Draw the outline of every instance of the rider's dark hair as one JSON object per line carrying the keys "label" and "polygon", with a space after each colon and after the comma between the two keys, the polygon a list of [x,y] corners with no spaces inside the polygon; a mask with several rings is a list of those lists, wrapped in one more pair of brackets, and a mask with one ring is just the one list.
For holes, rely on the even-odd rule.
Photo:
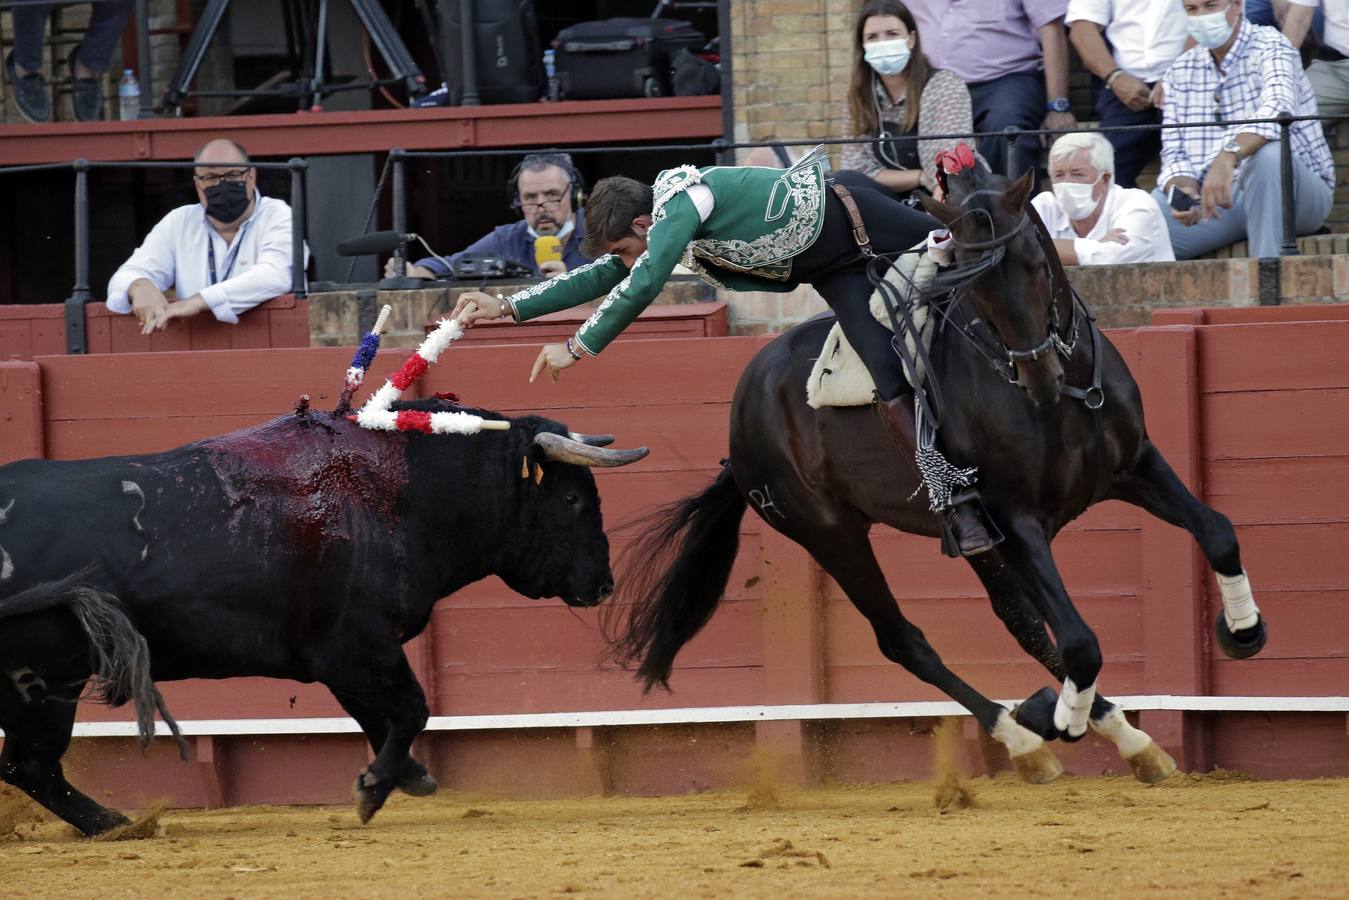
{"label": "rider's dark hair", "polygon": [[622,176],[615,176],[599,180],[584,206],[586,232],[582,244],[582,253],[593,259],[604,255],[610,245],[632,235],[632,221],[640,216],[652,214],[653,208],[653,191],[650,185]]}

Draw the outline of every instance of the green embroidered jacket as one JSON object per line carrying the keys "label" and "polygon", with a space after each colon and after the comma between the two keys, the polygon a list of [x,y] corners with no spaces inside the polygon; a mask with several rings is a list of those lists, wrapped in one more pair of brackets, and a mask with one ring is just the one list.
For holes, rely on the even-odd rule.
{"label": "green embroidered jacket", "polygon": [[[797,286],[791,279],[792,259],[816,241],[822,224],[827,157],[818,148],[788,170],[758,167],[680,167],[662,172],[653,186],[653,209],[647,249],[630,269],[613,253],[508,297],[518,322],[606,297],[578,331],[574,341],[591,356],[600,352],[653,301],[680,262],[720,289],[788,291]],[[705,221],[686,192],[694,184],[704,184],[713,194],[714,206]]]}

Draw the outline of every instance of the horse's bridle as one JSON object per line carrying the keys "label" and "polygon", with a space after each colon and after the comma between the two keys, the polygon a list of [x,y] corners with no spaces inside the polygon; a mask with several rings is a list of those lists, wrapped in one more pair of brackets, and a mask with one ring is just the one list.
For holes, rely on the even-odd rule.
{"label": "horse's bridle", "polygon": [[[1033,362],[1049,352],[1056,351],[1067,361],[1074,353],[1080,332],[1079,307],[1087,318],[1093,346],[1093,374],[1091,386],[1084,389],[1063,385],[1061,392],[1083,402],[1089,409],[1098,410],[1104,405],[1104,394],[1101,387],[1101,360],[1099,331],[1091,323],[1091,317],[1076,290],[1068,281],[1050,241],[1047,230],[1033,207],[1027,206],[1014,227],[1001,235],[997,234],[990,213],[981,209],[967,210],[962,217],[981,213],[988,221],[993,237],[986,241],[970,242],[958,240],[952,232],[951,239],[954,248],[987,254],[979,267],[984,271],[999,264],[1005,255],[1007,244],[1026,228],[1031,227],[1042,251],[1046,276],[1052,286],[1048,333],[1043,341],[1030,349],[1016,350],[1008,347],[997,331],[978,318],[970,320],[960,329],[1000,375],[1017,384],[1016,363]],[[1071,295],[1069,299],[1070,317],[1067,337],[1061,336],[1060,302],[1065,288]],[[982,189],[971,192],[962,199],[960,206],[965,207],[973,197],[984,194],[1002,197],[1001,191]],[[978,325],[985,325],[986,335],[971,330]]]}

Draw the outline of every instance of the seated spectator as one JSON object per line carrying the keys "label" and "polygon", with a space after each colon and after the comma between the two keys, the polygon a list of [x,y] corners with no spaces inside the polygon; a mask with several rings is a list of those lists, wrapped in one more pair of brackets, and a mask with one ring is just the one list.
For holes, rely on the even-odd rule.
{"label": "seated spectator", "polygon": [[[1307,75],[1312,85],[1320,115],[1337,117],[1349,115],[1349,3],[1337,2],[1329,5],[1325,13],[1326,20],[1315,59],[1307,69]],[[1310,25],[1314,28],[1314,15],[1319,16],[1323,12],[1321,0],[1292,0],[1282,31],[1295,47],[1301,46]]]}
{"label": "seated spectator", "polygon": [[[1000,132],[1010,125],[1022,129],[1072,130],[1076,125],[1068,98],[1068,45],[1063,26],[1064,0],[909,0],[908,6],[917,21],[928,61],[938,69],[950,69],[966,83],[971,96],[974,130],[980,132]],[[1020,138],[1015,168],[1009,172],[1006,166],[1006,141],[999,137],[981,139],[977,148],[994,172],[1014,178],[1027,170],[1039,170],[1045,144],[1038,135]]]}
{"label": "seated spectator", "polygon": [[[165,215],[127,261],[113,275],[107,289],[107,307],[114,312],[135,314],[145,334],[164,329],[172,319],[190,317],[209,310],[218,321],[236,324],[240,314],[267,300],[292,290],[292,216],[290,206],[281,200],[263,197],[256,189],[256,172],[243,148],[228,138],[210,141],[197,153],[193,179],[199,203],[178,207]],[[172,287],[175,299],[171,300],[164,295]]]}
{"label": "seated spectator", "polygon": [[[585,184],[567,154],[534,154],[525,157],[512,174],[508,184],[511,207],[521,213],[523,218],[508,225],[498,227],[463,250],[447,258],[452,265],[464,256],[494,256],[509,259],[529,268],[537,277],[550,278],[591,261],[580,249],[585,233],[583,214],[579,208]],[[436,278],[450,274],[449,269],[438,259],[429,256],[405,267],[409,277]],[[562,241],[562,259],[537,264],[534,247],[539,236],[554,236]],[[393,259],[385,265],[385,276],[394,275]]]}
{"label": "seated spectator", "polygon": [[1147,192],[1134,188],[1124,188],[1115,183],[1114,148],[1100,132],[1078,132],[1059,137],[1049,152],[1049,172],[1053,190],[1040,193],[1031,202],[1046,226],[1064,265],[1093,265],[1175,260],[1165,219]]}
{"label": "seated spectator", "polygon": [[[1182,54],[1164,77],[1164,123],[1212,122],[1207,126],[1167,130],[1163,132],[1162,168],[1154,198],[1168,218],[1173,248],[1177,259],[1191,259],[1246,238],[1252,258],[1277,256],[1283,239],[1279,133],[1278,124],[1231,126],[1222,123],[1242,119],[1272,118],[1286,110],[1298,116],[1316,115],[1315,95],[1296,51],[1277,29],[1248,23],[1241,17],[1241,0],[1183,0],[1188,28],[1198,45]],[[1333,204],[1334,164],[1319,122],[1305,120],[1292,125],[1291,136],[1296,202],[1296,234],[1314,233],[1325,221]],[[1172,191],[1196,202],[1186,210],[1172,208]]]}
{"label": "seated spectator", "polygon": [[[91,4],[90,18],[80,44],[71,50],[65,62],[72,85],[72,105],[75,118],[80,121],[96,121],[101,118],[103,105],[101,77],[109,68],[111,57],[134,6],[134,0],[104,0]],[[41,124],[52,121],[51,97],[43,74],[43,39],[54,3],[17,4],[12,11],[14,48],[4,61],[7,79],[13,87],[15,104],[22,116],[30,123]]]}
{"label": "seated spectator", "polygon": [[[1070,0],[1065,18],[1070,28],[1070,39],[1087,69],[1091,71],[1095,111],[1102,128],[1162,123],[1156,85],[1185,48],[1188,40],[1183,7],[1175,0],[1132,0],[1126,4],[1107,0]],[[1160,153],[1160,131],[1141,130],[1106,133],[1116,156],[1116,184],[1123,188],[1135,188],[1138,174]]]}
{"label": "seated spectator", "polygon": [[950,70],[932,69],[923,53],[918,27],[908,8],[897,0],[871,0],[859,15],[854,32],[853,70],[844,120],[845,136],[892,138],[884,143],[843,145],[842,168],[863,174],[900,199],[935,190],[935,160],[938,153],[955,145],[957,140],[933,141],[920,139],[923,134],[952,135],[973,132],[970,94],[962,80]]}

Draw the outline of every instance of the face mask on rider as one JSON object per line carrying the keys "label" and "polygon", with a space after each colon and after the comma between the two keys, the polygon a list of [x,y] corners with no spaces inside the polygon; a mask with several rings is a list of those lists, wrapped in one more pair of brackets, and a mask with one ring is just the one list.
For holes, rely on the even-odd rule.
{"label": "face mask on rider", "polygon": [[1099,176],[1092,184],[1062,182],[1052,185],[1055,198],[1071,220],[1077,221],[1090,217],[1101,202],[1091,197],[1095,187],[1103,176]]}
{"label": "face mask on rider", "polygon": [[1235,26],[1228,22],[1227,15],[1230,8],[1230,3],[1228,8],[1220,11],[1206,14],[1186,17],[1186,24],[1188,32],[1199,45],[1211,50],[1219,47],[1229,39]]}
{"label": "face mask on rider", "polygon": [[897,40],[877,41],[864,45],[864,58],[877,74],[888,76],[898,74],[906,68],[912,54],[906,38]]}

